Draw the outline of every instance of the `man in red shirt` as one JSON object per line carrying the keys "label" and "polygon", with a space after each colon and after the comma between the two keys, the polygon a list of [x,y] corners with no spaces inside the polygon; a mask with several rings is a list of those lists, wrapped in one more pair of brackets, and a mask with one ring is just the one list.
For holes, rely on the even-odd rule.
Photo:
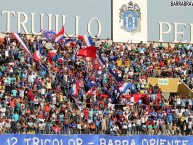
{"label": "man in red shirt", "polygon": [[85,108],[84,111],[84,119],[88,119],[89,112],[88,108]]}

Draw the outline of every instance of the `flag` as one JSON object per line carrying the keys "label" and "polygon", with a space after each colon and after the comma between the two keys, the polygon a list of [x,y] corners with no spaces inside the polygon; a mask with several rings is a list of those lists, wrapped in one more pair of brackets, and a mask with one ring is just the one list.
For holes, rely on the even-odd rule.
{"label": "flag", "polygon": [[55,56],[56,56],[57,50],[51,50],[50,52],[49,50],[48,56],[52,56],[50,57]]}
{"label": "flag", "polygon": [[120,56],[113,56],[109,58],[109,61],[113,62],[111,61],[116,61],[119,57]]}
{"label": "flag", "polygon": [[55,35],[55,42],[58,43],[62,40],[66,38],[65,33],[64,27],[63,25],[61,29],[58,33],[58,34]]}
{"label": "flag", "polygon": [[55,37],[56,33],[55,31],[43,31],[43,33],[48,41],[53,39]]}
{"label": "flag", "polygon": [[[103,58],[100,56],[102,55],[96,54],[97,58],[99,62],[104,69],[105,65],[105,62]],[[108,69],[109,73],[114,77],[117,82],[121,82],[121,79],[110,69]]]}
{"label": "flag", "polygon": [[64,43],[67,44],[65,45],[71,48],[75,45],[76,45],[76,40],[73,38],[68,38],[70,39],[66,39]]}
{"label": "flag", "polygon": [[33,57],[34,61],[39,61],[42,57],[41,53],[40,55],[40,50],[38,50],[34,52]]}
{"label": "flag", "polygon": [[143,94],[136,94],[130,95],[132,94],[126,94],[128,95],[124,95],[122,96],[126,99],[130,99],[133,95],[134,99],[134,102],[137,103],[138,103]]}
{"label": "flag", "polygon": [[47,65],[43,64],[40,62],[40,66],[43,71],[45,71],[46,74],[48,71]]}
{"label": "flag", "polygon": [[51,50],[48,54],[48,62],[51,64],[53,64],[53,58],[56,57],[57,50]]}
{"label": "flag", "polygon": [[99,62],[104,69],[105,66],[105,62],[101,55],[97,54],[97,57]]}
{"label": "flag", "polygon": [[131,91],[132,85],[133,84],[125,82],[124,84],[119,87],[119,91],[125,93],[129,88]]}
{"label": "flag", "polygon": [[84,82],[81,78],[79,82],[79,86],[83,88],[84,86]]}
{"label": "flag", "polygon": [[32,55],[28,48],[22,39],[19,35],[18,33],[13,33],[12,31],[12,35],[19,41],[17,42],[20,42],[24,49],[26,53],[30,55],[31,57]]}
{"label": "flag", "polygon": [[77,43],[80,48],[82,48],[82,43],[81,39],[79,39],[78,38]]}
{"label": "flag", "polygon": [[104,98],[108,98],[109,96],[106,94],[101,94],[100,96]]}
{"label": "flag", "polygon": [[85,36],[80,36],[79,38],[84,42],[85,42],[87,47],[94,46],[94,42],[92,40],[91,36],[83,35]]}
{"label": "flag", "polygon": [[40,46],[39,49],[40,55],[44,58],[46,54],[45,53],[42,46]]}
{"label": "flag", "polygon": [[109,73],[115,78],[117,82],[121,82],[121,79],[114,73],[112,69],[109,69]]}
{"label": "flag", "polygon": [[78,94],[78,81],[76,81],[72,86],[71,90],[70,91],[71,93],[70,94],[74,96],[77,96]]}
{"label": "flag", "polygon": [[96,54],[96,47],[88,47],[86,48],[81,49],[77,52],[77,56],[87,57],[96,58],[97,57]]}
{"label": "flag", "polygon": [[95,95],[96,93],[92,88],[85,94],[88,95]]}

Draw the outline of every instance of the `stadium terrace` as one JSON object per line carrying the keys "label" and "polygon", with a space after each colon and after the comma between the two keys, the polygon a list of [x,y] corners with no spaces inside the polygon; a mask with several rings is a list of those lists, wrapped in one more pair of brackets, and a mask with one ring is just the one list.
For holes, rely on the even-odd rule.
{"label": "stadium terrace", "polygon": [[[175,1],[171,3],[166,0],[159,1],[151,0],[86,0],[82,1],[70,0],[46,1],[46,3],[36,0],[32,1],[20,0],[22,3],[6,0],[0,2],[0,99],[0,145],[193,145],[193,25],[191,16],[187,12],[193,11],[190,7],[183,9],[176,6],[189,6],[193,3]],[[76,33],[68,34],[72,31]]]}

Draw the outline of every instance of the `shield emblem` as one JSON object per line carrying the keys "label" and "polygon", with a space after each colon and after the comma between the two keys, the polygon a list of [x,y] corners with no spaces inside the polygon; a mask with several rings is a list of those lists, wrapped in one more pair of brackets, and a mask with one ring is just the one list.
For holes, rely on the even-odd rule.
{"label": "shield emblem", "polygon": [[133,33],[140,32],[141,30],[141,11],[139,6],[135,2],[135,4],[131,1],[127,4],[129,5],[124,4],[120,9],[120,11],[119,15],[120,19],[119,22],[123,21],[122,22],[121,30],[122,29],[124,29],[124,31],[129,32],[133,34]]}
{"label": "shield emblem", "polygon": [[123,26],[125,31],[129,32],[133,32],[137,31],[138,27],[138,16],[137,12],[131,11],[126,11],[125,13],[124,11],[123,18]]}

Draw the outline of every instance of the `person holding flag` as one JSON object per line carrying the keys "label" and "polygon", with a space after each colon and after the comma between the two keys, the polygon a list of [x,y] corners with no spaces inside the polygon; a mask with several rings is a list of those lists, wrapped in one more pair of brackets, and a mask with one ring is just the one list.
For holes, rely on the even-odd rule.
{"label": "person holding flag", "polygon": [[67,35],[66,35],[64,26],[62,26],[61,30],[56,34],[54,38],[56,43],[59,43],[67,37]]}
{"label": "person holding flag", "polygon": [[86,45],[87,46],[81,49],[77,52],[77,56],[88,57],[92,58],[96,58],[97,57],[96,54],[97,49],[94,45],[94,41],[93,43],[91,36],[83,35],[85,36],[81,36],[79,37]]}

